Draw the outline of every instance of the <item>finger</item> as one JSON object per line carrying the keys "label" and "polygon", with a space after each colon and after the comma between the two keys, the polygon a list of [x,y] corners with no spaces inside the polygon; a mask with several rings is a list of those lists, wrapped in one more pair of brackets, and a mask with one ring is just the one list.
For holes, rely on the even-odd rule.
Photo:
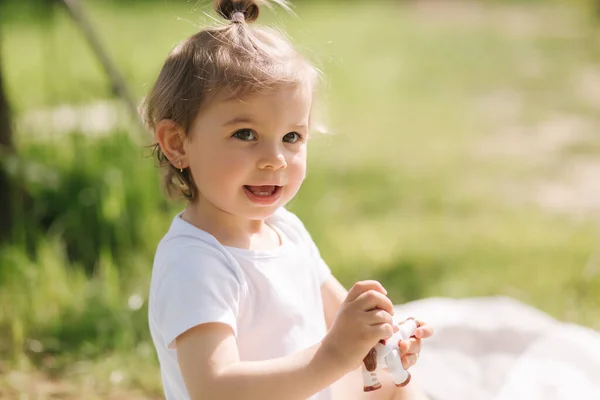
{"label": "finger", "polygon": [[418,354],[408,354],[402,357],[401,356],[402,365],[405,370],[415,365],[418,359]]}
{"label": "finger", "polygon": [[387,311],[380,309],[376,309],[371,311],[366,312],[366,316],[370,325],[376,325],[384,323],[390,324],[393,330],[394,325],[393,322],[393,317]]}
{"label": "finger", "polygon": [[387,311],[390,315],[394,315],[393,305],[390,299],[380,292],[373,290],[368,290],[357,297],[355,301],[359,303],[361,310],[365,311],[369,311],[375,309],[379,309]]}
{"label": "finger", "polygon": [[421,350],[421,339],[415,338],[414,337],[407,340],[400,340],[398,343],[398,348],[399,346],[401,356],[408,354],[416,354],[420,352]]}
{"label": "finger", "polygon": [[[374,340],[378,341],[382,339],[388,340],[393,334],[393,327],[391,324],[385,323],[381,323],[383,324],[374,325],[370,327],[370,330],[373,335]],[[377,343],[375,341],[374,345]]]}
{"label": "finger", "polygon": [[387,292],[379,282],[374,280],[365,280],[367,281],[362,281],[355,283],[348,293],[346,297],[346,301],[349,302],[353,301],[366,291],[373,290],[381,293],[386,296]]}
{"label": "finger", "polygon": [[434,331],[432,326],[421,321],[416,321],[417,323],[417,329],[414,336],[421,339],[430,337],[433,335]]}

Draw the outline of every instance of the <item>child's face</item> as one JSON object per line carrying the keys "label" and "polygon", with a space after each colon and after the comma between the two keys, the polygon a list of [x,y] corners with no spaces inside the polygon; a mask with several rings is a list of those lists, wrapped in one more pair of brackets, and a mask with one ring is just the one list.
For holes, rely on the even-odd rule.
{"label": "child's face", "polygon": [[228,99],[224,96],[211,102],[196,118],[184,146],[190,168],[199,193],[200,204],[209,205],[227,213],[254,220],[266,218],[288,202],[298,191],[305,176],[306,166],[307,141],[312,94],[308,88],[301,87],[277,90],[270,94],[262,94]]}

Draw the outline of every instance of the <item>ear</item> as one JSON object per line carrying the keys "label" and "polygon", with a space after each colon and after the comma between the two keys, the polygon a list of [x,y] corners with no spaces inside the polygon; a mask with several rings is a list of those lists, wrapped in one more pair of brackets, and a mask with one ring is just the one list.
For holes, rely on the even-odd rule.
{"label": "ear", "polygon": [[169,119],[165,119],[158,122],[155,129],[157,140],[163,153],[175,168],[188,168],[188,162],[184,146],[185,134],[185,130],[175,121]]}

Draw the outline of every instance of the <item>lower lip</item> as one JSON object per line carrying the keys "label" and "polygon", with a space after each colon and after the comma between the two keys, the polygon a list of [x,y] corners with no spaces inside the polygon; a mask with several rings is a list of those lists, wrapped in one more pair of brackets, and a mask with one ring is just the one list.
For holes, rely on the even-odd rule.
{"label": "lower lip", "polygon": [[262,205],[271,205],[277,202],[281,195],[282,187],[277,187],[273,193],[273,194],[266,196],[258,196],[253,193],[244,186],[244,190],[249,199],[254,203]]}

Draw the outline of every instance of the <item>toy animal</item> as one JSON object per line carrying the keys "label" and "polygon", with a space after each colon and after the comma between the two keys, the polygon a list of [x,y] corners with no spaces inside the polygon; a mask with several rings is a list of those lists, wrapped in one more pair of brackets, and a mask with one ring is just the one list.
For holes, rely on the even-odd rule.
{"label": "toy animal", "polygon": [[362,372],[364,387],[364,391],[368,392],[376,390],[382,387],[377,377],[376,371],[387,367],[396,386],[401,387],[406,386],[410,381],[411,377],[410,373],[403,368],[398,345],[399,340],[406,340],[415,334],[417,327],[417,323],[412,317],[398,325],[398,331],[388,340],[382,340],[374,347],[370,351],[363,361]]}

